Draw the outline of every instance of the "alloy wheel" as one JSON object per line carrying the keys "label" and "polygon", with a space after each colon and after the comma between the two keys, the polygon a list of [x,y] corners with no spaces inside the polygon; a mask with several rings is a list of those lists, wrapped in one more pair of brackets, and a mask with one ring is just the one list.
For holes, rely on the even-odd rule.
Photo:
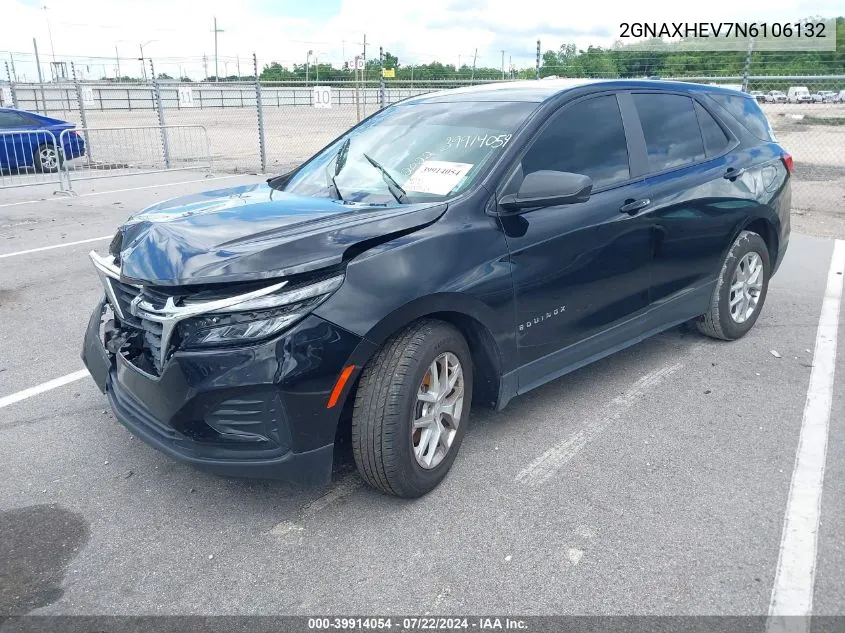
{"label": "alloy wheel", "polygon": [[415,457],[419,465],[426,469],[433,469],[442,462],[453,444],[461,418],[464,400],[464,376],[460,361],[456,355],[451,352],[443,352],[431,363],[418,389],[413,418],[411,438]]}
{"label": "alloy wheel", "polygon": [[59,162],[58,153],[56,149],[52,147],[43,147],[40,151],[40,163],[45,170],[52,170],[58,167]]}
{"label": "alloy wheel", "polygon": [[745,254],[736,268],[731,284],[729,301],[731,318],[737,323],[743,323],[754,314],[758,304],[763,285],[764,270],[762,260],[758,254],[752,251]]}

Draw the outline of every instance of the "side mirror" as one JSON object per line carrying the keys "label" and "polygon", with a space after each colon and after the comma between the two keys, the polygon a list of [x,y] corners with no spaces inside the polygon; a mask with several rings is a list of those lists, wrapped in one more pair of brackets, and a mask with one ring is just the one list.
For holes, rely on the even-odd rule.
{"label": "side mirror", "polygon": [[529,208],[544,207],[584,202],[589,199],[593,183],[590,177],[582,174],[547,170],[540,170],[528,174],[523,180],[516,194],[508,194],[499,199],[499,206],[508,211],[518,211]]}

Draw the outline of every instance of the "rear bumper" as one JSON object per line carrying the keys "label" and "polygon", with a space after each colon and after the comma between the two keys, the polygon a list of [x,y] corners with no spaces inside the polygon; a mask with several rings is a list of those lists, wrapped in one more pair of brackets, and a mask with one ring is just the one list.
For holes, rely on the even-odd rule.
{"label": "rear bumper", "polygon": [[152,376],[136,368],[121,353],[109,354],[101,340],[102,301],[92,315],[85,337],[82,359],[100,389],[106,394],[117,419],[138,438],[171,457],[198,468],[224,476],[282,479],[307,484],[323,484],[330,480],[335,432],[343,405],[328,409],[326,404],[337,377],[358,346],[361,339],[313,315],[278,338],[258,344],[236,348],[174,353],[159,376]]}

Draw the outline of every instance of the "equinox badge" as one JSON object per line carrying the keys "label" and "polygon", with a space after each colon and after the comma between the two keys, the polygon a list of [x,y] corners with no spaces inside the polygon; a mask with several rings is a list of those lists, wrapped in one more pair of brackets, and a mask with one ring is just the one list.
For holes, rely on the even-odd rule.
{"label": "equinox badge", "polygon": [[560,306],[560,307],[535,317],[519,325],[519,331],[521,332],[528,328],[539,324],[548,319],[558,316],[564,312],[565,312],[565,306]]}

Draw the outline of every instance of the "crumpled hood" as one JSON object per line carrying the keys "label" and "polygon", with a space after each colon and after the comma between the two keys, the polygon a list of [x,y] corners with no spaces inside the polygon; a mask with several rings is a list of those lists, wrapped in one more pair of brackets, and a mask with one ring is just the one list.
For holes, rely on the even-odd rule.
{"label": "crumpled hood", "polygon": [[336,200],[297,196],[275,190],[262,183],[186,196],[156,204],[132,216],[121,228],[122,240],[120,246],[121,275],[129,280],[163,286],[249,281],[279,277],[313,270],[340,263],[347,249],[359,243],[409,231],[429,224],[442,215],[447,206],[441,203],[378,205],[346,204]]}

